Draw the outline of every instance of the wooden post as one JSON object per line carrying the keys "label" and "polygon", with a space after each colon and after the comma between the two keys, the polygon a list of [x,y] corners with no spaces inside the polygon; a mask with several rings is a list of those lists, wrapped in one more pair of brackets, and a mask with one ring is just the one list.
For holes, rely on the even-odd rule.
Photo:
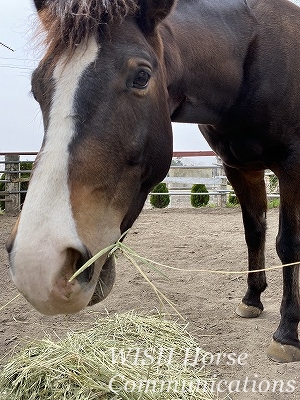
{"label": "wooden post", "polygon": [[219,198],[218,199],[217,204],[220,207],[226,207],[227,199],[227,177],[226,177],[224,169],[222,160],[217,155],[218,174],[219,178],[221,178],[220,190],[224,193],[217,197]]}
{"label": "wooden post", "polygon": [[227,179],[224,172],[224,171],[223,167],[222,170],[224,174],[221,179],[222,181],[221,186],[221,190],[224,191],[222,195],[220,196],[221,198],[221,207],[226,207],[227,199]]}
{"label": "wooden post", "polygon": [[13,171],[20,171],[19,154],[7,154],[5,157],[6,164],[5,165],[6,174],[5,178],[7,181],[5,185],[6,198],[5,207],[5,213],[8,215],[16,215],[20,210],[20,192],[19,173]]}

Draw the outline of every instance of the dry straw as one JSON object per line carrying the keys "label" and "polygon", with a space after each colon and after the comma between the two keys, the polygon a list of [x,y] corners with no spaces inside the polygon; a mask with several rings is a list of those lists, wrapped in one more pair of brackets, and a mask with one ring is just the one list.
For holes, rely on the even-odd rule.
{"label": "dry straw", "polygon": [[[99,320],[93,328],[82,332],[68,333],[66,338],[55,342],[49,339],[31,341],[26,348],[15,354],[2,369],[0,377],[0,396],[1,400],[111,400],[151,400],[156,399],[167,400],[210,400],[216,398],[211,389],[215,378],[209,377],[202,362],[195,366],[185,362],[187,348],[195,354],[198,350],[198,360],[205,356],[204,352],[181,324],[167,320],[160,315],[148,316],[140,316],[131,312]],[[122,352],[125,357],[119,356]]]}
{"label": "dry straw", "polygon": [[[208,375],[201,363],[195,366],[185,363],[186,349],[193,349],[197,354],[198,360],[205,359],[205,353],[182,325],[167,320],[159,316],[141,316],[131,313],[126,313],[98,321],[93,328],[86,331],[68,333],[65,339],[54,342],[49,339],[31,341],[26,348],[13,356],[9,362],[2,368],[0,375],[0,400],[7,400],[159,400],[209,400],[217,398],[213,391],[214,379]],[[163,268],[183,271],[182,269],[161,264],[140,256],[121,242],[122,236],[118,242],[102,250],[87,262],[71,277],[70,281],[103,255],[113,256],[118,249],[127,257],[154,290],[162,304],[167,303],[179,314],[173,304],[149,279],[142,269],[141,264],[152,268],[161,273],[158,268]],[[240,271],[199,270],[191,269],[184,272],[201,272],[223,274],[244,274]],[[157,364],[157,351],[172,349],[172,357],[162,363],[162,357]],[[122,351],[129,355],[126,360],[114,357]],[[294,265],[299,263],[292,263],[285,265],[266,268],[265,271]]]}

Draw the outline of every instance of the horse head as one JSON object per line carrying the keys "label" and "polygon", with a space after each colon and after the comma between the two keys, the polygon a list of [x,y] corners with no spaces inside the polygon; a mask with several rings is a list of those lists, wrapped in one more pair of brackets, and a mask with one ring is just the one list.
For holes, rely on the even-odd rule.
{"label": "horse head", "polygon": [[21,293],[40,312],[48,315],[75,313],[87,305],[100,301],[110,292],[115,278],[114,261],[105,255],[98,260],[86,271],[69,283],[70,278],[79,267],[96,252],[114,243],[133,223],[141,211],[149,192],[167,173],[172,158],[172,131],[162,44],[159,31],[159,25],[172,9],[174,1],[137,0],[91,1],[34,0],[44,32],[47,47],[46,53],[32,76],[32,92],[42,111],[44,126],[44,140],[34,166],[26,199],[17,223],[7,243],[13,280]]}

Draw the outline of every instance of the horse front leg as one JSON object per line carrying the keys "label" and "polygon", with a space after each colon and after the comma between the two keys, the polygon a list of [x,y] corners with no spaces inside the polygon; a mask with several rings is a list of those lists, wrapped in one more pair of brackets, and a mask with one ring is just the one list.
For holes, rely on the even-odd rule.
{"label": "horse front leg", "polygon": [[[264,178],[264,171],[241,171],[224,165],[226,174],[238,198],[241,205],[246,242],[248,250],[248,267],[249,271],[253,271],[265,268],[265,257],[264,253],[265,247],[266,219],[267,204],[266,193]],[[250,272],[247,279],[248,287],[245,295],[236,310],[237,315],[246,318],[251,318],[258,317],[263,310],[263,305],[261,301],[261,294],[267,286],[265,272]]]}
{"label": "horse front leg", "polygon": [[[283,268],[283,296],[280,310],[281,316],[279,325],[273,336],[273,341],[268,349],[268,357],[278,362],[287,362],[300,361],[300,344],[298,336],[298,326],[300,318],[299,272],[299,264]],[[288,264],[300,261],[300,194],[298,174],[291,183],[291,176],[282,176],[279,170],[278,174],[280,185],[280,206],[279,229],[276,243],[278,256],[283,264]]]}

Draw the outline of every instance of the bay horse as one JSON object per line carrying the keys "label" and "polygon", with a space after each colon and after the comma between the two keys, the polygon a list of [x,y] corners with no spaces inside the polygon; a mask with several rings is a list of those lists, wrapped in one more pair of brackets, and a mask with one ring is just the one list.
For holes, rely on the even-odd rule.
{"label": "bay horse", "polygon": [[[263,269],[267,203],[263,170],[270,169],[278,176],[280,187],[280,219],[276,247],[283,264],[300,261],[300,46],[300,8],[287,0],[34,0],[46,41],[46,52],[32,76],[32,93],[41,106],[45,131],[43,143],[35,164],[25,203],[17,223],[7,243],[12,277],[19,290],[38,311],[45,314],[73,313],[108,296],[115,278],[115,268],[113,260],[104,256],[73,282],[68,279],[91,255],[113,243],[131,226],[141,211],[148,194],[167,174],[172,156],[172,121],[198,124],[206,140],[223,161],[226,173],[240,201],[248,250],[249,270]],[[300,316],[299,269],[298,265],[283,268],[283,293],[280,322],[267,353],[271,359],[283,362],[300,361],[298,326]],[[236,312],[243,317],[258,317],[263,309],[260,297],[267,285],[264,271],[248,275],[248,289]]]}

